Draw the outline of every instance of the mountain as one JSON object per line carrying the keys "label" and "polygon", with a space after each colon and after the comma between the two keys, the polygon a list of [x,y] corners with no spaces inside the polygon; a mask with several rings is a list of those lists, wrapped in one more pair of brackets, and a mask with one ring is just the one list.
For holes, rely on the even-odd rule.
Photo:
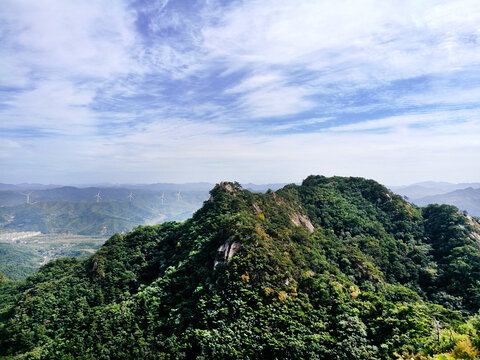
{"label": "mountain", "polygon": [[[131,203],[124,194],[118,196],[122,201],[108,199],[109,192],[105,191],[101,202],[89,201],[60,200],[56,201],[36,201],[32,203],[0,208],[0,229],[20,231],[39,231],[43,233],[69,233],[87,235],[102,235],[128,231],[137,225],[146,224],[155,224],[163,221],[184,220],[193,214],[201,205],[204,200],[208,197],[208,193],[200,192],[185,193],[178,199],[174,193],[167,193],[162,195],[156,194],[135,194],[136,198]],[[47,198],[48,194],[43,195],[43,199]],[[56,191],[53,195],[60,195]]]}
{"label": "mountain", "polygon": [[471,187],[468,188],[457,190],[445,194],[433,195],[415,199],[411,200],[416,204],[420,206],[424,206],[430,204],[448,204],[453,205],[457,207],[461,210],[465,210],[470,214],[474,216],[480,216],[480,188],[475,189]]}
{"label": "mountain", "polygon": [[[102,235],[128,231],[138,225],[158,223],[162,221],[183,220],[191,216],[209,196],[207,191],[160,191],[120,188],[79,188],[67,186],[50,189],[30,191],[28,200],[31,202],[26,203],[26,195],[18,191],[0,191],[0,229],[20,231],[40,231],[44,233],[68,233],[88,235]],[[97,204],[96,194],[100,194],[100,200]]]}
{"label": "mountain", "polygon": [[420,206],[425,206],[429,204],[444,204],[453,205],[459,208],[460,210],[465,211],[474,216],[480,216],[480,183],[463,183],[455,184],[443,182],[424,182],[406,186],[389,186],[391,190],[400,195],[405,196],[407,200],[412,202]]}
{"label": "mountain", "polygon": [[459,183],[457,184],[445,182],[437,182],[429,181],[427,182],[422,182],[410,185],[402,186],[390,186],[389,188],[394,192],[400,195],[406,196],[410,199],[417,199],[429,196],[443,194],[457,190],[469,188],[469,187],[476,188],[480,188],[480,183]]}
{"label": "mountain", "polygon": [[12,279],[17,279],[24,278],[38,270],[38,263],[40,263],[42,259],[40,255],[36,252],[23,249],[18,249],[10,244],[0,243],[0,256],[2,260],[0,263],[0,272]]}
{"label": "mountain", "polygon": [[131,185],[128,187],[135,189],[141,189],[160,192],[158,191],[205,191],[207,192],[215,185],[210,183],[204,182],[197,183],[185,183],[183,184],[167,183],[145,184]]}
{"label": "mountain", "polygon": [[473,359],[478,357],[480,341],[480,318],[476,315],[480,306],[480,224],[453,206],[439,205],[418,208],[374,181],[357,178],[310,176],[300,186],[293,184],[262,194],[245,190],[237,183],[221,183],[213,188],[209,200],[189,219],[181,223],[169,222],[153,226],[139,226],[131,233],[114,235],[93,255],[86,259],[65,258],[50,262],[23,282],[10,282],[0,276],[0,354],[6,359],[386,359],[412,358]]}
{"label": "mountain", "polygon": [[[189,183],[185,184],[159,183],[144,185],[110,185],[106,187],[82,187],[64,186],[51,188],[47,185],[33,184],[30,190],[24,192],[21,188],[30,184],[12,185],[14,189],[0,191],[0,229],[20,231],[40,231],[44,233],[67,233],[87,235],[111,235],[115,233],[128,231],[137,225],[154,224],[164,221],[182,221],[191,216],[201,205],[204,200],[208,198],[208,191],[215,185],[207,183]],[[256,192],[263,192],[269,189],[278,189],[286,184],[267,184],[263,185],[247,184],[248,188]],[[101,202],[97,203],[95,198],[98,193],[101,198]],[[128,199],[133,195],[132,202]]]}
{"label": "mountain", "polygon": [[[127,202],[131,193],[137,201],[148,201],[155,200],[163,194],[165,203],[171,203],[176,201],[179,190],[175,189],[174,190],[165,188],[156,190],[150,189],[140,189],[108,187],[109,188],[93,187],[80,188],[69,186],[64,186],[51,189],[37,190],[29,192],[29,201],[32,203],[50,201],[96,202],[96,195],[100,194],[102,201],[114,201]],[[0,191],[0,206],[13,206],[26,203],[26,197],[25,192],[6,190],[8,191]],[[202,202],[208,195],[208,190],[186,190],[180,193],[181,198],[188,197],[203,197]]]}
{"label": "mountain", "polygon": [[42,190],[54,188],[59,187],[59,185],[50,184],[48,185],[41,184],[35,183],[30,183],[12,184],[8,184],[0,183],[0,190],[14,190],[18,191],[33,190]]}
{"label": "mountain", "polygon": [[6,208],[0,208],[0,227],[5,230],[26,231],[39,231],[43,233],[71,233],[85,235],[103,235],[129,231],[136,225],[144,223],[145,219],[155,216],[149,209],[124,202],[113,202],[93,203],[61,201],[53,202],[46,201]]}
{"label": "mountain", "polygon": [[[96,202],[95,196],[99,193],[104,200],[126,201],[131,192],[137,200],[141,199],[146,200],[163,195],[165,202],[171,202],[177,199],[177,193],[182,197],[192,195],[196,196],[200,195],[205,198],[208,197],[208,192],[215,185],[208,183],[189,183],[185,184],[163,183],[133,185],[115,185],[89,186],[60,186],[33,184],[27,184],[16,185],[0,184],[0,207],[6,207],[18,205],[26,203],[27,198],[25,194],[29,194],[29,202],[48,201],[75,201]],[[264,192],[269,189],[276,190],[286,185],[285,183],[279,184],[258,184],[248,183],[245,188],[255,192]],[[28,185],[32,185],[32,188],[24,187]],[[200,201],[197,208],[201,205]]]}
{"label": "mountain", "polygon": [[253,192],[265,192],[269,190],[271,190],[275,191],[287,185],[287,183],[279,183],[263,184],[259,184],[261,185],[250,183],[248,183],[244,185],[245,189],[246,189]]}

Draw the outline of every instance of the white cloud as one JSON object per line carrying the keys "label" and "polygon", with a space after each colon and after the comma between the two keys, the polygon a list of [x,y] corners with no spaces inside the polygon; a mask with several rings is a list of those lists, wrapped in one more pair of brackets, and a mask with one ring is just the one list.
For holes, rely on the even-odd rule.
{"label": "white cloud", "polygon": [[394,116],[383,118],[358,122],[345,125],[340,125],[327,129],[330,131],[335,132],[348,131],[352,132],[385,129],[394,129],[399,130],[407,128],[413,125],[424,127],[430,131],[435,130],[435,127],[441,126],[448,126],[454,124],[456,128],[460,124],[466,122],[478,123],[480,129],[480,122],[478,119],[478,110],[458,110],[454,111],[432,111],[428,113],[417,113]]}
{"label": "white cloud", "polygon": [[131,56],[128,51],[135,41],[135,33],[132,28],[135,17],[133,13],[129,12],[121,2],[70,1],[66,2],[60,1],[11,1],[5,6],[2,18],[9,26],[9,40],[4,46],[8,50],[7,55],[15,56],[17,60],[27,65],[38,73],[45,75],[51,72],[58,72],[63,76],[92,78],[93,77],[106,77],[110,75],[132,71]]}
{"label": "white cloud", "polygon": [[[263,134],[256,135],[232,133],[227,126],[197,123],[180,119],[164,119],[160,122],[136,127],[129,135],[121,137],[111,136],[68,137],[51,139],[27,139],[14,145],[9,154],[17,156],[3,160],[3,167],[25,164],[15,175],[23,174],[28,177],[29,167],[36,167],[40,161],[44,169],[37,174],[40,181],[48,182],[68,181],[75,173],[75,181],[86,182],[96,179],[119,182],[192,181],[204,181],[237,180],[241,182],[269,182],[298,181],[310,174],[361,176],[372,178],[388,184],[408,183],[417,180],[433,179],[457,182],[478,180],[479,172],[478,163],[480,123],[473,118],[456,124],[445,121],[429,128],[399,127],[394,126],[390,132],[383,134],[353,131],[330,131],[302,134],[286,134],[274,136]],[[377,122],[390,124],[400,120],[388,118]]]}
{"label": "white cloud", "polygon": [[307,91],[300,87],[292,87],[285,86],[279,87],[264,88],[249,92],[241,96],[239,101],[242,109],[246,109],[245,116],[249,117],[260,118],[282,116],[299,113],[313,107],[314,103],[306,99]]}
{"label": "white cloud", "polygon": [[[84,181],[175,181],[232,179],[248,182],[297,181],[311,173],[368,176],[390,183],[430,179],[457,181],[479,180],[479,169],[474,158],[480,151],[478,140],[480,136],[478,102],[480,88],[474,79],[480,67],[480,4],[476,1],[361,1],[349,0],[316,2],[308,0],[293,1],[275,0],[235,2],[223,8],[211,1],[193,17],[171,9],[179,3],[161,1],[145,5],[149,34],[139,34],[134,4],[117,1],[10,1],[2,3],[0,34],[1,77],[4,87],[19,87],[0,100],[1,128],[9,133],[26,130],[34,135],[2,138],[2,169],[21,169],[8,175],[26,180],[43,172],[47,180],[54,177],[66,179],[73,174]],[[337,126],[324,131],[306,134],[284,134],[287,130],[317,125],[328,120],[340,121],[345,114],[375,112],[378,119]],[[414,89],[406,82],[400,90],[395,81],[427,77],[430,84]],[[259,118],[267,125],[249,129],[250,120]],[[34,138],[35,131],[49,133],[49,138]],[[380,110],[404,115],[382,116]],[[370,91],[371,98],[361,98],[362,91]],[[179,33],[174,37],[164,35],[170,31]],[[237,81],[226,84],[229,75]],[[389,129],[381,134],[373,132],[380,129]],[[290,119],[274,119],[288,115]]]}
{"label": "white cloud", "polygon": [[[210,50],[210,54],[224,59],[234,69],[254,67],[269,71],[269,67],[285,71],[279,75],[286,76],[295,69],[315,71],[316,75],[305,82],[317,93],[332,93],[340,88],[349,91],[365,88],[371,88],[391,81],[451,71],[480,64],[480,53],[477,48],[480,43],[480,6],[478,2],[468,0],[452,2],[436,1],[405,1],[400,4],[394,1],[329,1],[316,2],[308,1],[274,1],[248,2],[226,14],[222,19],[221,25],[204,29],[205,46]],[[295,81],[295,75],[286,80]]]}
{"label": "white cloud", "polygon": [[32,2],[28,1],[7,1],[3,3],[0,19],[3,38],[0,44],[0,56],[5,64],[0,71],[4,87],[18,87],[1,101],[4,106],[0,111],[0,115],[4,121],[2,127],[8,129],[32,130],[45,133],[86,135],[95,132],[102,119],[90,107],[97,93],[103,86],[118,82],[122,76],[133,73],[142,73],[142,67],[138,60],[137,36],[134,25],[135,15],[123,2],[69,1],[44,0]]}
{"label": "white cloud", "polygon": [[[479,41],[480,5],[474,1],[457,1],[453,3],[438,1],[406,1],[400,4],[394,1],[351,1],[307,1],[274,1],[248,2],[225,15],[220,26],[204,29],[205,45],[216,55],[227,58],[234,62],[290,65],[301,64],[318,69],[326,69],[350,62],[380,65],[387,62],[373,74],[381,78],[388,74],[406,75],[402,70],[425,72],[443,68],[465,56],[450,58],[444,52],[446,47],[454,47],[468,55],[462,62],[467,64],[480,59],[475,41]],[[411,69],[412,64],[419,69]]]}
{"label": "white cloud", "polygon": [[298,181],[310,174],[357,176],[371,177],[388,184],[398,184],[427,179],[435,179],[458,182],[477,179],[480,174],[476,158],[480,150],[478,139],[480,132],[480,123],[472,118],[460,123],[454,123],[444,120],[453,114],[438,113],[436,117],[444,119],[432,127],[413,127],[396,125],[428,121],[434,122],[434,117],[420,115],[403,118],[388,118],[377,120],[377,125],[393,126],[390,132],[382,134],[353,131],[326,131],[314,133],[273,135],[261,134],[256,135],[231,133],[227,127],[210,124],[200,124],[180,119],[164,119],[162,123],[139,127],[128,136],[121,138],[99,139],[91,145],[87,151],[83,150],[78,157],[91,166],[85,166],[87,172],[98,159],[110,159],[95,171],[106,175],[120,166],[124,168],[117,178],[118,181],[134,181],[138,173],[142,174],[142,181],[188,181],[192,179],[215,182],[221,179],[264,182]]}
{"label": "white cloud", "polygon": [[90,87],[83,88],[69,82],[60,80],[53,80],[40,83],[34,89],[13,95],[3,103],[8,106],[0,111],[0,115],[4,121],[2,127],[6,129],[19,129],[39,130],[43,132],[53,132],[59,134],[70,134],[85,135],[85,133],[93,130],[96,124],[95,114],[86,107],[91,101],[95,93]]}
{"label": "white cloud", "polygon": [[282,77],[277,74],[272,73],[268,74],[255,75],[242,81],[241,83],[237,84],[229,88],[224,92],[228,94],[243,93],[256,90],[265,86],[271,87],[283,82]]}
{"label": "white cloud", "polygon": [[302,119],[294,122],[290,122],[283,124],[278,125],[274,125],[270,127],[273,131],[283,131],[295,129],[301,129],[305,127],[313,125],[317,125],[333,119],[333,117],[326,117],[322,118],[318,118]]}
{"label": "white cloud", "polygon": [[279,75],[274,73],[265,73],[267,74],[254,75],[231,87],[224,92],[227,94],[237,94],[238,98],[237,102],[238,108],[243,109],[242,115],[247,118],[259,118],[281,116],[298,113],[314,107],[314,103],[305,98],[309,93],[308,89],[301,86],[294,86],[286,84],[286,80]]}

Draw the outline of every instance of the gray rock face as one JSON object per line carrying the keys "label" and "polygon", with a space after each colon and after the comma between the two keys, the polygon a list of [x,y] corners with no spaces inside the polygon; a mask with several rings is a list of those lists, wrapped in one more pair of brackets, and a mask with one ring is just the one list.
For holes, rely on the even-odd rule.
{"label": "gray rock face", "polygon": [[221,182],[220,185],[220,187],[226,191],[228,193],[233,193],[234,191],[234,190],[231,184],[227,182]]}
{"label": "gray rock face", "polygon": [[314,230],[314,226],[313,225],[307,216],[296,213],[294,213],[290,219],[292,223],[296,226],[301,226],[305,227],[311,234]]}
{"label": "gray rock face", "polygon": [[240,242],[236,241],[231,242],[233,241],[230,237],[229,239],[218,248],[216,258],[215,256],[214,265],[214,269],[219,263],[223,263],[227,262],[237,253],[241,246]]}

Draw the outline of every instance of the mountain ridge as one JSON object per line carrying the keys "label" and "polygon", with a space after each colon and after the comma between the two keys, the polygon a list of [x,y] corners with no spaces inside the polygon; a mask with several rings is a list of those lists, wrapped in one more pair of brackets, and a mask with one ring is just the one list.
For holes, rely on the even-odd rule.
{"label": "mountain ridge", "polygon": [[[22,283],[3,282],[0,292],[0,355],[19,358],[49,358],[82,354],[79,358],[214,359],[258,359],[262,358],[307,359],[388,359],[418,356],[453,355],[462,349],[472,354],[478,352],[480,321],[474,315],[480,307],[480,293],[476,284],[480,277],[480,246],[474,235],[478,235],[478,224],[451,206],[435,204],[421,210],[374,181],[357,178],[310,176],[300,186],[293,184],[262,194],[249,192],[236,183],[220,183],[211,190],[211,197],[191,218],[182,223],[169,222],[154,226],[139,226],[131,233],[112,236],[99,251],[86,260],[63,259],[52,262]],[[462,327],[468,321],[470,331]]]}

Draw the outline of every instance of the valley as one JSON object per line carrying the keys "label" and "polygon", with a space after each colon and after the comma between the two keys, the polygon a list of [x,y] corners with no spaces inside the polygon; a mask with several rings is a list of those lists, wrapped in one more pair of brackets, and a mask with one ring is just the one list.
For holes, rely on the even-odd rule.
{"label": "valley", "polygon": [[101,247],[108,238],[104,236],[94,236],[63,234],[43,234],[39,232],[0,232],[0,273],[2,273],[12,280],[21,280],[37,271],[39,267],[54,259],[62,257],[75,257],[80,258],[89,256]]}

